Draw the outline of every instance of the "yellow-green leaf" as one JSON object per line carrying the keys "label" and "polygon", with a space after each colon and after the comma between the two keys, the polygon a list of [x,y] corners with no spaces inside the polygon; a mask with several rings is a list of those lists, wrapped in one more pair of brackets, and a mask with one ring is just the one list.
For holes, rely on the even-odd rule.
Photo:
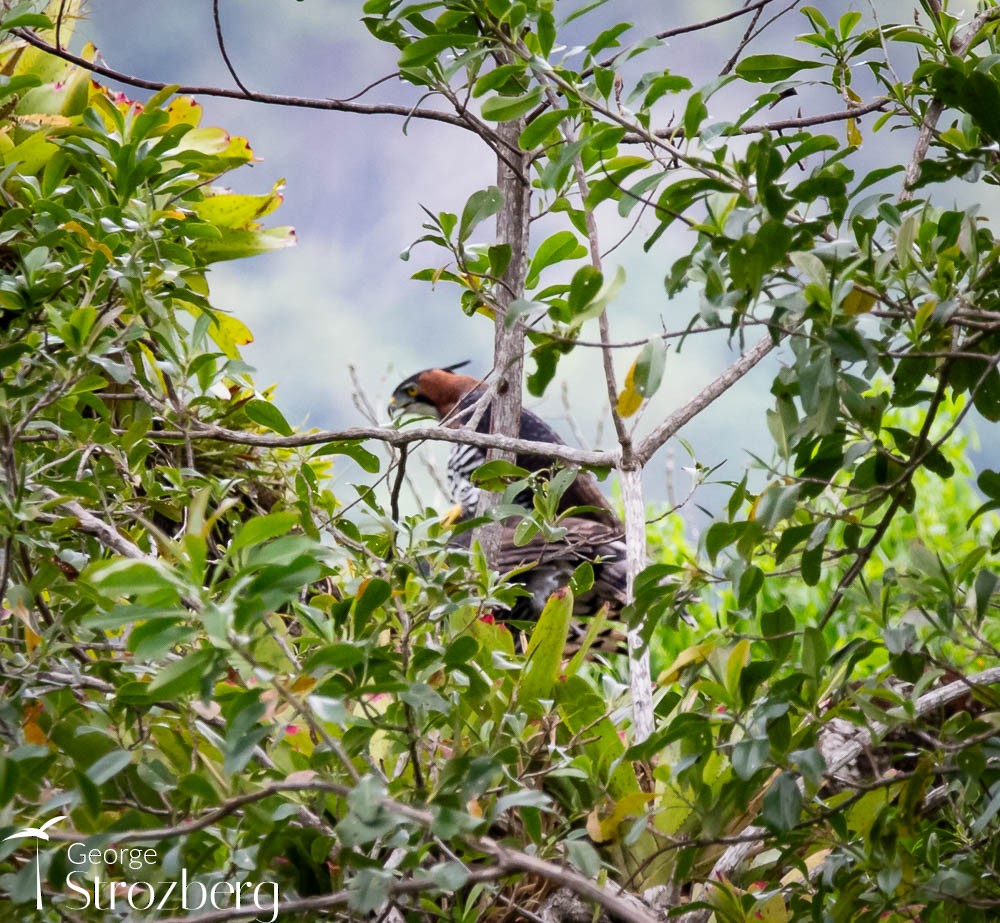
{"label": "yellow-green leaf", "polygon": [[844,297],[842,304],[842,308],[847,315],[852,316],[870,312],[876,301],[876,297],[872,294],[856,286]]}
{"label": "yellow-green leaf", "polygon": [[849,118],[846,124],[846,139],[849,146],[854,147],[860,147],[863,142],[863,137],[858,127],[857,120],[853,118]]}
{"label": "yellow-green leaf", "polygon": [[617,410],[619,415],[623,418],[627,418],[635,414],[641,406],[644,398],[635,389],[628,388],[619,394],[617,402]]}
{"label": "yellow-green leaf", "polygon": [[237,194],[220,194],[210,196],[193,206],[195,212],[202,219],[219,227],[234,229],[252,229],[256,220],[274,211],[283,201],[284,180],[280,179],[274,185],[270,193],[259,195]]}
{"label": "yellow-green leaf", "polygon": [[661,672],[657,679],[657,683],[661,685],[672,683],[677,679],[684,668],[692,664],[704,662],[710,653],[716,648],[715,641],[707,641],[687,648],[679,653],[670,666]]}
{"label": "yellow-green leaf", "polygon": [[552,688],[558,677],[572,616],[574,600],[571,590],[566,586],[557,590],[550,596],[531,633],[526,654],[527,663],[519,683],[519,699],[523,704],[530,705],[542,699],[551,698]]}

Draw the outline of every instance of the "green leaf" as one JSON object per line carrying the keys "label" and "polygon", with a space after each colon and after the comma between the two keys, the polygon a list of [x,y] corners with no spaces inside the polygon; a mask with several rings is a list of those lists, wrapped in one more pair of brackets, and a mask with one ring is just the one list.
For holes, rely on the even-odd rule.
{"label": "green leaf", "polygon": [[824,545],[822,543],[803,552],[801,559],[801,573],[803,581],[806,586],[813,587],[818,584],[822,576],[822,569]]}
{"label": "green leaf", "polygon": [[977,624],[982,622],[987,613],[1000,578],[993,572],[987,568],[983,568],[977,575],[974,585],[974,594]]}
{"label": "green leaf", "polygon": [[775,781],[765,794],[763,803],[762,820],[765,825],[776,832],[784,832],[790,830],[798,823],[802,806],[802,794],[792,774],[784,771]]}
{"label": "green leaf", "polygon": [[737,532],[734,526],[729,522],[719,521],[712,524],[707,531],[704,539],[705,551],[711,561],[714,565],[721,550],[727,547],[736,540]]}
{"label": "green leaf", "polygon": [[603,273],[591,265],[585,265],[578,269],[571,280],[567,303],[571,318],[579,315],[587,309],[600,290],[603,283]]}
{"label": "green leaf", "polygon": [[525,284],[527,288],[532,288],[537,284],[540,273],[549,266],[557,262],[572,259],[576,259],[586,256],[587,251],[572,231],[564,230],[556,233],[545,239],[539,246],[530,263]]}
{"label": "green leaf", "polygon": [[496,186],[491,186],[484,190],[478,190],[471,195],[464,206],[459,227],[459,240],[462,242],[466,241],[476,227],[485,219],[496,214],[503,205],[503,198]]}
{"label": "green leaf", "polygon": [[978,836],[1000,811],[1000,784],[994,783],[989,790],[991,797],[988,803],[972,825],[970,833],[974,836]]}
{"label": "green leaf", "polygon": [[540,87],[536,87],[521,96],[493,96],[483,102],[481,110],[481,114],[484,119],[490,121],[502,122],[515,120],[526,114],[538,105],[542,98],[542,91]]}
{"label": "green leaf", "polygon": [[93,582],[102,592],[112,595],[144,595],[166,590],[176,594],[177,590],[167,565],[162,561],[126,560],[118,560],[106,565],[101,565],[93,574]]}
{"label": "green leaf", "polygon": [[595,878],[602,867],[600,854],[585,840],[566,840],[565,846],[570,864],[580,871],[587,878]]}
{"label": "green leaf", "polygon": [[16,28],[28,28],[38,30],[43,30],[54,29],[54,23],[45,14],[38,14],[26,13],[3,20],[0,24],[0,31],[9,31]]}
{"label": "green leaf", "polygon": [[980,473],[977,479],[977,485],[984,494],[994,500],[1000,500],[1000,472],[988,469]]}
{"label": "green leaf", "polygon": [[806,674],[817,681],[823,677],[828,667],[828,647],[821,631],[814,627],[808,627],[803,631],[802,642],[802,667]]}
{"label": "green leaf", "polygon": [[738,603],[739,607],[745,607],[753,603],[764,584],[764,573],[759,567],[752,565],[743,572],[740,578],[738,592]]}
{"label": "green leaf", "polygon": [[520,63],[513,63],[499,66],[479,77],[473,87],[472,94],[473,98],[479,98],[491,90],[502,91],[509,84],[509,89],[525,89],[521,84],[525,70],[525,65]]}
{"label": "green leaf", "polygon": [[443,51],[454,48],[464,48],[473,44],[475,40],[473,35],[462,33],[458,34],[442,33],[429,35],[412,42],[404,47],[399,57],[398,61],[400,68],[411,68],[423,66],[434,60]]}
{"label": "green leaf", "polygon": [[147,688],[148,698],[158,700],[169,701],[176,700],[201,689],[207,681],[214,677],[210,669],[216,655],[214,650],[202,649],[189,654],[159,670]]}
{"label": "green leaf", "polygon": [[605,276],[599,291],[574,319],[574,328],[577,328],[586,321],[600,316],[615,298],[624,285],[626,277],[624,268],[619,265],[616,269],[613,277],[609,279]]}
{"label": "green leaf", "polygon": [[86,776],[96,785],[100,785],[108,781],[132,763],[132,754],[123,750],[114,750],[99,758],[86,769]]}
{"label": "green leaf", "polygon": [[690,96],[686,105],[682,122],[686,137],[696,138],[701,125],[709,114],[701,93],[697,92]]}
{"label": "green leaf", "polygon": [[784,661],[792,649],[795,633],[797,628],[795,618],[787,606],[782,606],[778,609],[766,612],[761,615],[761,630],[765,640],[775,660]]}
{"label": "green leaf", "polygon": [[535,708],[540,700],[551,698],[553,687],[558,677],[571,622],[574,600],[572,592],[567,586],[555,591],[549,598],[532,631],[526,654],[527,663],[518,683],[518,700],[524,707]]}
{"label": "green leaf", "polygon": [[367,619],[374,611],[392,596],[392,587],[388,582],[380,578],[370,579],[361,594],[356,600],[354,606],[355,617],[359,620]]}
{"label": "green leaf", "polygon": [[347,441],[331,442],[314,452],[312,458],[334,454],[342,454],[352,458],[365,472],[376,473],[380,470],[380,460],[376,455],[366,449],[360,441]]}
{"label": "green leaf", "polygon": [[743,79],[751,82],[768,83],[785,80],[801,70],[817,68],[822,66],[821,62],[802,60],[779,54],[763,54],[750,56],[737,63],[735,73]]}
{"label": "green leaf", "polygon": [[500,491],[512,481],[525,478],[531,474],[529,470],[504,459],[497,459],[483,464],[476,468],[470,477],[473,483],[491,491]]}
{"label": "green leaf", "polygon": [[646,399],[652,396],[659,388],[663,378],[667,351],[667,342],[658,336],[646,342],[636,361],[633,379],[633,385],[636,391]]}
{"label": "green leaf", "polygon": [[732,759],[733,770],[740,779],[747,780],[751,779],[761,767],[767,758],[769,751],[769,740],[765,737],[750,737],[739,740],[733,748]]}
{"label": "green leaf", "polygon": [[299,522],[300,514],[293,510],[288,510],[255,517],[247,521],[240,526],[230,546],[230,550],[234,553],[249,546],[260,544],[279,535],[284,535]]}
{"label": "green leaf", "polygon": [[243,407],[247,417],[254,422],[283,436],[291,436],[293,431],[281,412],[273,403],[259,399],[253,399]]}
{"label": "green leaf", "polygon": [[204,261],[211,262],[244,258],[294,246],[297,242],[294,229],[287,226],[262,229],[220,229],[220,236],[200,238],[193,242],[192,247]]}
{"label": "green leaf", "polygon": [[521,134],[518,143],[520,148],[525,151],[533,150],[547,140],[553,133],[557,131],[563,120],[572,116],[572,112],[561,109],[545,111],[532,119]]}

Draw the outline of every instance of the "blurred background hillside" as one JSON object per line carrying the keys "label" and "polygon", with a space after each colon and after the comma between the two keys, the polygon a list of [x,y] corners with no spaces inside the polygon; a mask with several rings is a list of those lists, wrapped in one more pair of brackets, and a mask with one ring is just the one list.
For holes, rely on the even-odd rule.
{"label": "blurred background hillside", "polygon": [[[487,149],[470,133],[432,122],[279,107],[203,96],[204,124],[218,124],[249,138],[260,162],[235,177],[240,192],[266,192],[277,179],[286,179],[285,204],[268,222],[296,226],[299,247],[212,270],[213,301],[250,324],[256,342],[245,350],[261,387],[278,382],[278,401],[293,424],[335,429],[364,422],[352,400],[351,365],[384,421],[387,396],[400,379],[420,368],[470,359],[472,374],[489,371],[492,343],[492,323],[462,316],[456,290],[410,280],[418,268],[441,265],[446,257],[427,244],[416,247],[407,263],[399,255],[420,235],[426,209],[459,212],[469,194],[494,182],[495,165]],[[375,41],[361,22],[362,0],[222,0],[221,13],[227,50],[244,84],[260,92],[346,99],[395,69],[396,50]],[[200,0],[90,0],[88,17],[76,28],[72,48],[93,42],[108,65],[122,72],[171,83],[234,87],[216,44],[211,3]],[[610,310],[612,337],[618,342],[683,328],[699,307],[696,290],[669,302],[662,284],[668,269],[687,247],[682,230],[661,238],[647,255],[641,247],[657,221],[644,215],[631,235],[606,258],[606,270],[623,265],[628,284]],[[729,460],[718,476],[738,479],[752,452],[772,456],[764,419],[772,366],[760,369],[681,433],[707,467]],[[570,443],[610,446],[599,352],[580,347],[564,363],[544,402],[526,396],[528,404],[551,420]],[[667,66],[699,86],[713,81],[743,36],[748,16],[717,28],[668,41],[624,65],[626,92],[639,73]],[[638,423],[644,430],[688,399],[736,357],[740,346],[722,335],[694,337],[668,359],[667,382]],[[612,0],[573,23],[569,34],[591,35],[619,20],[635,24],[622,41],[635,41],[658,31],[730,12],[736,3],[708,0],[662,3]],[[866,146],[852,163],[857,171],[909,158],[913,137],[905,132],[872,134],[873,116],[861,122]],[[745,50],[812,56],[813,49],[793,41],[806,21],[791,11]],[[914,4],[900,0],[821,2],[814,3],[832,20],[855,8],[870,22],[873,5],[882,23],[910,20]],[[663,500],[671,466],[678,496],[687,493],[689,454],[677,445],[647,472],[648,496]],[[831,90],[805,90],[763,114],[767,119],[843,109],[843,103]],[[414,88],[391,81],[367,93],[360,101],[437,105]],[[713,118],[730,118],[755,95],[753,87],[737,83],[718,96],[732,111],[710,111]],[[994,219],[999,209],[995,187],[955,185],[956,202],[989,196],[983,212]],[[604,215],[602,246],[609,250],[631,226]],[[557,21],[585,4],[585,0],[557,0]],[[867,100],[873,91],[867,72],[856,73],[855,89]],[[622,376],[637,350],[624,348],[616,357]],[[979,422],[986,446],[1000,447],[1000,442]],[[442,457],[445,448],[424,447],[425,458]],[[696,501],[713,506],[711,490],[699,493]],[[692,505],[684,513],[693,524],[699,518]],[[423,501],[437,503],[432,486]],[[144,93],[121,86],[130,95],[142,99]],[[676,113],[663,108],[664,125]],[[596,322],[584,334],[596,340]],[[843,122],[826,129],[841,134]]]}

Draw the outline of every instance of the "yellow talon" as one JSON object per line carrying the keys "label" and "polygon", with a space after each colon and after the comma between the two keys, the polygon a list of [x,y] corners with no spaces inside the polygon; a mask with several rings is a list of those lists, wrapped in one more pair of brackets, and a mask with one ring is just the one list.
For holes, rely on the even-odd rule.
{"label": "yellow talon", "polygon": [[463,509],[460,504],[456,504],[451,508],[442,516],[441,521],[442,526],[451,527],[458,523],[462,519]]}

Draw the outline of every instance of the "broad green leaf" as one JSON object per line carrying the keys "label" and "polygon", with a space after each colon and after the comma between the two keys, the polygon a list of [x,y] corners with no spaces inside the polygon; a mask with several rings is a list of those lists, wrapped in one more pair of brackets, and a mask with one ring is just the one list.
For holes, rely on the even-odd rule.
{"label": "broad green leaf", "polygon": [[599,292],[603,283],[603,276],[602,272],[589,264],[578,268],[571,281],[567,304],[571,317],[576,317],[585,311]]}
{"label": "broad green leaf", "polygon": [[280,206],[283,201],[284,179],[279,179],[273,186],[271,192],[263,195],[213,194],[193,205],[194,212],[203,220],[221,228],[236,229],[252,229],[258,219],[270,214]]}
{"label": "broad green leaf", "polygon": [[992,571],[987,568],[982,568],[977,575],[974,584],[974,592],[976,616],[977,622],[981,624],[985,617],[997,588],[1000,578]]}
{"label": "broad green leaf", "polygon": [[101,785],[114,777],[132,763],[132,754],[126,751],[116,749],[104,755],[91,764],[86,771],[87,777],[96,785]]}
{"label": "broad green leaf", "polygon": [[526,707],[537,709],[536,702],[552,697],[552,688],[558,677],[573,611],[574,597],[567,586],[554,592],[550,597],[532,630],[526,654],[526,664],[518,684],[518,699]]}
{"label": "broad green leaf", "polygon": [[328,444],[315,451],[312,457],[320,457],[332,454],[341,454],[346,455],[356,462],[364,471],[371,473],[377,473],[381,467],[379,457],[368,450],[360,441],[352,440],[339,440]]}
{"label": "broad green leaf", "polygon": [[792,774],[783,771],[764,795],[762,818],[764,824],[773,830],[781,832],[791,830],[799,821],[802,805],[802,794]]}
{"label": "broad green leaf", "polygon": [[610,279],[606,276],[598,292],[573,320],[574,329],[580,327],[585,321],[599,317],[616,297],[624,285],[626,276],[624,268],[619,265]]}
{"label": "broad green leaf", "polygon": [[823,66],[821,62],[798,59],[779,54],[762,54],[749,56],[738,63],[735,68],[735,73],[745,80],[753,82],[776,82],[785,80],[802,70],[817,68]]}
{"label": "broad green leaf", "polygon": [[537,249],[530,263],[525,284],[527,288],[532,288],[537,284],[540,274],[545,268],[558,262],[573,259],[578,259],[586,256],[587,251],[573,232],[564,230],[557,232],[544,240]]}
{"label": "broad green leaf", "polygon": [[92,581],[103,593],[123,595],[140,595],[163,591],[177,592],[173,578],[164,562],[152,560],[126,560],[115,561],[106,565],[98,565],[92,576]]}
{"label": "broad green leaf", "polygon": [[473,231],[482,221],[498,212],[503,204],[503,199],[496,186],[491,186],[484,190],[478,190],[469,197],[463,210],[459,227],[459,239],[462,243],[467,240]]}
{"label": "broad green leaf", "polygon": [[244,408],[247,417],[254,422],[283,436],[291,436],[294,432],[277,406],[270,402],[259,399],[248,401]]}
{"label": "broad green leaf", "polygon": [[500,490],[512,480],[524,478],[530,475],[529,470],[504,459],[497,459],[483,464],[476,468],[471,477],[472,482],[489,490]]}
{"label": "broad green leaf", "polygon": [[[559,109],[544,112],[535,117],[525,128],[521,134],[518,143],[520,148],[525,151],[533,150],[547,140],[554,132],[558,132],[560,126],[564,119],[571,118],[573,113],[567,110]],[[560,135],[556,140],[562,140]]]}
{"label": "broad green leaf", "polygon": [[740,779],[749,780],[758,772],[766,760],[770,749],[770,745],[767,737],[749,737],[738,741],[733,748],[732,757],[733,770]]}
{"label": "broad green leaf", "polygon": [[485,120],[499,122],[512,121],[525,115],[538,105],[542,98],[542,91],[540,87],[536,87],[526,93],[518,96],[493,96],[484,101],[481,108],[481,115]]}
{"label": "broad green leaf", "polygon": [[230,546],[230,550],[235,553],[246,547],[260,544],[269,539],[285,534],[299,522],[300,514],[293,510],[286,510],[252,518],[242,524],[236,533]]}
{"label": "broad green leaf", "polygon": [[225,229],[220,238],[200,238],[193,242],[192,247],[204,259],[209,262],[243,258],[295,246],[297,242],[294,229],[286,226],[263,229]]}
{"label": "broad green leaf", "polygon": [[664,373],[667,350],[666,341],[661,338],[657,337],[648,341],[643,347],[635,363],[634,389],[646,399],[650,398],[659,389]]}
{"label": "broad green leaf", "polygon": [[188,654],[181,659],[173,662],[158,670],[147,688],[148,696],[152,699],[167,701],[177,700],[201,689],[212,676],[210,668],[216,656],[213,650],[203,649]]}
{"label": "broad green leaf", "polygon": [[388,582],[380,578],[373,578],[367,582],[364,588],[355,601],[354,608],[356,619],[367,619],[375,609],[384,604],[392,596],[392,587]]}
{"label": "broad green leaf", "polygon": [[436,59],[439,54],[447,49],[468,47],[475,42],[475,37],[466,33],[450,34],[445,33],[429,35],[412,42],[404,47],[399,57],[398,63],[401,68],[410,68],[423,66]]}

